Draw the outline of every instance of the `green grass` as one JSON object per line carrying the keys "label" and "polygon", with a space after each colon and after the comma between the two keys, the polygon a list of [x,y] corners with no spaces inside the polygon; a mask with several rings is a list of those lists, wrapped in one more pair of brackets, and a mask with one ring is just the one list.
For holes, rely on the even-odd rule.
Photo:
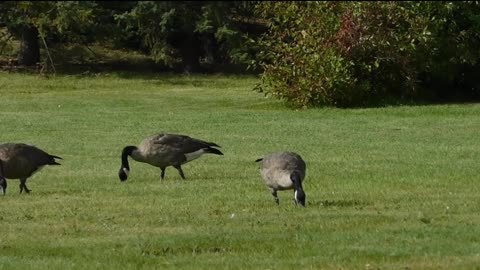
{"label": "green grass", "polygon": [[[118,73],[86,77],[62,76],[47,79],[39,76],[0,73],[0,142],[23,142],[36,145],[52,154],[63,156],[62,166],[46,167],[26,182],[32,194],[18,194],[18,180],[10,180],[6,196],[0,198],[0,269],[480,269],[480,187],[479,183],[480,139],[480,104],[390,107],[386,108],[289,110],[280,103],[252,91],[256,78],[241,76],[205,76],[151,75],[139,77]],[[187,181],[181,179],[175,169],[168,167],[164,181],[160,182],[158,168],[132,161],[130,179],[122,184],[117,178],[123,146],[138,144],[144,137],[161,131],[186,134],[220,144],[225,156],[207,155],[184,166]],[[263,184],[255,160],[267,153],[285,150],[299,152],[307,162],[307,176],[304,186],[307,196],[307,208],[294,207],[291,191],[280,192],[280,207],[275,206],[273,198]]]}

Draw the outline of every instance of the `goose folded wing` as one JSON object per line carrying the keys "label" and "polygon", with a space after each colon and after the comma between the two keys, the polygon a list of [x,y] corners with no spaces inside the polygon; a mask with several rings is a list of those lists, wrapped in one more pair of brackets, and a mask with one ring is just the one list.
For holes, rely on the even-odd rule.
{"label": "goose folded wing", "polygon": [[201,149],[208,148],[212,146],[219,146],[215,144],[207,142],[184,135],[178,135],[162,134],[161,136],[157,136],[154,140],[154,144],[162,144],[178,150],[183,153],[189,153],[197,151]]}

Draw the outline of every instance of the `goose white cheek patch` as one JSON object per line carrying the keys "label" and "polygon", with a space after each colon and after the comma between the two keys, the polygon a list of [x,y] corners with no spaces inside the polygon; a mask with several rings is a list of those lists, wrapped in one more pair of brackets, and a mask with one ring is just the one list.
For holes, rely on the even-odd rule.
{"label": "goose white cheek patch", "polygon": [[127,168],[123,168],[123,172],[125,173],[128,178],[129,175],[129,170]]}

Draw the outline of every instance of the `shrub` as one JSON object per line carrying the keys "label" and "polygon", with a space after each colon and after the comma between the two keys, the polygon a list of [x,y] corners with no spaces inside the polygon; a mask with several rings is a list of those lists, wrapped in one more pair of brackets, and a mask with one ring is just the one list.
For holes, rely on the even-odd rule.
{"label": "shrub", "polygon": [[446,80],[445,84],[453,87],[460,82],[460,67],[478,69],[479,49],[479,4],[475,2],[450,3],[446,2],[309,2],[264,2],[257,6],[257,14],[268,21],[269,32],[257,41],[262,49],[257,64],[263,68],[262,81],[257,87],[258,90],[286,100],[295,107],[321,106],[325,105],[341,107],[388,103],[394,101],[438,98],[441,91],[435,88],[437,77]]}

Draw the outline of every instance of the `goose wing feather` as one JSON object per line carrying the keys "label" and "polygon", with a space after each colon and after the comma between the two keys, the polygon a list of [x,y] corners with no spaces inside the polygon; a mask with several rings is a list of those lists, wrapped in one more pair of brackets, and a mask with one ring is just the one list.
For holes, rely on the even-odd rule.
{"label": "goose wing feather", "polygon": [[215,144],[207,142],[197,139],[184,135],[170,134],[160,134],[155,136],[151,139],[154,145],[162,145],[162,146],[184,154],[193,152],[197,151],[201,149],[208,148],[212,146],[219,146]]}

